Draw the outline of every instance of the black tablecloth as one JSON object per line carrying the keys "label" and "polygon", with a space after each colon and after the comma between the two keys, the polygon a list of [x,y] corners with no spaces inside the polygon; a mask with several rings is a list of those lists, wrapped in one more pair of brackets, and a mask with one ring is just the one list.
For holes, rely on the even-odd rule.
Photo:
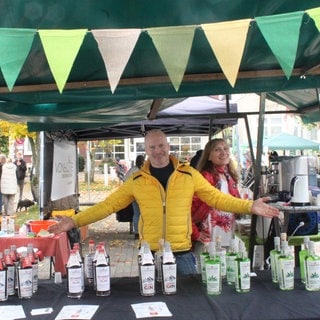
{"label": "black tablecloth", "polygon": [[[23,305],[27,319],[54,319],[64,305],[90,304],[98,304],[99,308],[92,319],[97,320],[113,320],[136,319],[131,304],[136,303],[159,301],[165,302],[173,315],[172,319],[181,319],[188,320],[197,319],[201,320],[248,319],[256,320],[263,319],[320,319],[320,292],[307,292],[299,279],[295,279],[295,289],[291,291],[281,291],[276,284],[272,284],[270,271],[263,271],[251,280],[251,291],[247,293],[236,293],[234,287],[224,283],[221,296],[207,296],[205,287],[197,276],[179,278],[177,295],[166,296],[161,293],[160,287],[155,296],[149,297],[142,297],[139,292],[139,285],[138,278],[123,278],[111,279],[111,295],[107,297],[96,297],[94,291],[86,290],[80,300],[66,297],[66,280],[61,284],[54,284],[52,280],[40,281],[37,293],[30,300],[21,300],[14,296],[10,296],[7,302],[0,302],[0,305]],[[30,311],[34,308],[50,307],[55,311],[49,315],[31,316]]]}

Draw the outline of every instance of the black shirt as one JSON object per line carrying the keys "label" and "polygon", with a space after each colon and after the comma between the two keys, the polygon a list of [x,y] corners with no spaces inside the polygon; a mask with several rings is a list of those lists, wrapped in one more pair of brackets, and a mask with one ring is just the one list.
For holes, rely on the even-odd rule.
{"label": "black shirt", "polygon": [[166,166],[162,168],[155,168],[150,165],[150,171],[151,175],[155,177],[162,185],[164,189],[166,189],[166,185],[169,178],[172,173],[173,173],[174,169],[173,165],[170,160],[170,163]]}

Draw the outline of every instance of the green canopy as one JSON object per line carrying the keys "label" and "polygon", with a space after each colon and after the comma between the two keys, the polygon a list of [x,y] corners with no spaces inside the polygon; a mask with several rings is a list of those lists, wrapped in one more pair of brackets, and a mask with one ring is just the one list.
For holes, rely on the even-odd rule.
{"label": "green canopy", "polygon": [[[155,1],[105,0],[88,1],[84,0],[24,0],[24,1],[0,1],[0,118],[12,121],[25,121],[31,131],[71,129],[77,134],[77,129],[104,127],[118,123],[143,120],[151,114],[156,118],[157,111],[165,107],[160,102],[195,96],[219,95],[268,92],[267,98],[279,101],[300,114],[305,122],[320,121],[318,90],[320,83],[320,37],[318,27],[318,10],[308,11],[320,7],[319,1],[313,0],[300,1],[284,0],[259,1],[253,0],[226,1],[170,0]],[[114,34],[124,41],[113,40]]]}

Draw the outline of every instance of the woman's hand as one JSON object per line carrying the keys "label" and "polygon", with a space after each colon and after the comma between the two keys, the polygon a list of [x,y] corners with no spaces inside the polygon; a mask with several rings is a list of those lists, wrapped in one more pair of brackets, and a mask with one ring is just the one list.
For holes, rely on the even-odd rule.
{"label": "woman's hand", "polygon": [[59,220],[59,222],[50,226],[49,225],[48,231],[49,233],[53,233],[56,234],[68,231],[76,226],[72,218],[65,216],[57,216],[57,217]]}
{"label": "woman's hand", "polygon": [[276,208],[266,203],[266,202],[271,200],[270,199],[269,197],[263,197],[254,201],[252,206],[251,211],[252,213],[258,215],[271,218],[275,217],[279,217],[279,210]]}

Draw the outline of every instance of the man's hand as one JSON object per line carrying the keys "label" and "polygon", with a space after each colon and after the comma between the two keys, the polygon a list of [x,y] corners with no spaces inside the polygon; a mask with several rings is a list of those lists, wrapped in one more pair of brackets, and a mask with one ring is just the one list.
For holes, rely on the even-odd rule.
{"label": "man's hand", "polygon": [[50,226],[49,225],[48,232],[56,234],[68,231],[76,226],[72,218],[64,216],[57,216],[57,217],[59,220],[59,222]]}
{"label": "man's hand", "polygon": [[276,208],[271,206],[266,203],[266,202],[271,200],[270,199],[269,197],[263,197],[254,201],[253,204],[251,211],[254,214],[262,216],[271,218],[275,217],[279,217],[279,210]]}

